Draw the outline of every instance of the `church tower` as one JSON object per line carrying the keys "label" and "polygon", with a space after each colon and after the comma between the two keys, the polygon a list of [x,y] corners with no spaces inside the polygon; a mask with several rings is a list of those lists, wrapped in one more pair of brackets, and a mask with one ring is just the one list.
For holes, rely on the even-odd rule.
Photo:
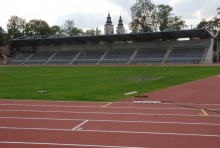
{"label": "church tower", "polygon": [[125,29],[123,25],[123,22],[121,17],[120,15],[118,26],[116,32],[118,34],[124,34],[125,33]]}
{"label": "church tower", "polygon": [[110,13],[108,13],[108,15],[104,30],[104,34],[106,35],[110,35],[114,34],[114,25],[113,25],[111,20]]}

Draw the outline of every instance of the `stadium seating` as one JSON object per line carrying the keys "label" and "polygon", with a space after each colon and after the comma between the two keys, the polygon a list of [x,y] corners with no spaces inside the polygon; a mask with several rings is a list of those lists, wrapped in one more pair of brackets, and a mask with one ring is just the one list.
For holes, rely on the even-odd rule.
{"label": "stadium seating", "polygon": [[53,64],[51,65],[56,64],[70,64],[79,51],[62,51],[54,53],[53,57],[51,57],[47,63],[48,64]]}
{"label": "stadium seating", "polygon": [[149,48],[143,48],[141,49],[140,49],[131,63],[132,64],[161,64],[164,57],[166,53],[168,48],[154,48],[156,49],[151,48],[147,49]]}
{"label": "stadium seating", "polygon": [[72,64],[78,65],[85,64],[97,64],[99,60],[105,52],[103,49],[103,51],[99,50],[101,51],[81,51],[79,55],[76,59],[77,60],[74,60]]}
{"label": "stadium seating", "polygon": [[37,52],[33,54],[31,54],[33,55],[29,57],[23,64],[27,65],[25,64],[32,65],[39,65],[46,64],[47,60],[51,57],[54,52]]}
{"label": "stadium seating", "polygon": [[14,65],[19,65],[24,63],[26,59],[32,55],[32,53],[22,53],[18,55],[17,55],[13,61],[10,63]]}
{"label": "stadium seating", "polygon": [[210,40],[192,40],[188,41],[172,41],[168,42],[164,41],[156,42],[137,43],[121,44],[112,44],[111,46],[107,46],[102,44],[98,45],[84,45],[83,48],[77,48],[78,46],[73,47],[69,48],[64,47],[63,49],[57,48],[53,50],[47,50],[48,47],[37,49],[33,51],[34,49],[22,50],[15,56],[11,62],[11,64],[16,65],[36,65],[40,64],[47,65],[56,65],[54,64],[63,65],[76,65],[91,64],[95,65],[100,64],[100,65],[135,64],[172,64],[198,64],[206,62],[208,55],[212,55],[210,48],[211,44]]}
{"label": "stadium seating", "polygon": [[197,46],[195,47],[174,47],[170,54],[168,58],[165,62],[167,63],[165,64],[197,64],[201,63],[202,58],[205,51],[205,47],[201,46],[202,47]]}
{"label": "stadium seating", "polygon": [[116,50],[110,50],[108,53],[101,62],[100,64],[127,64],[134,51],[135,50],[129,49],[118,49]]}

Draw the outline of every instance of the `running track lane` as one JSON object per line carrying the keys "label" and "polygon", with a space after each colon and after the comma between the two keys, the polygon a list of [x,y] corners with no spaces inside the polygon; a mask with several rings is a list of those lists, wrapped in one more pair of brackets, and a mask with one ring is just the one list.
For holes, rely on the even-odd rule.
{"label": "running track lane", "polygon": [[46,111],[48,112],[36,111],[30,111],[32,110],[27,111],[23,111],[19,110],[21,111],[0,111],[0,118],[3,117],[11,117],[32,118],[46,118],[51,119],[49,118],[58,119],[70,119],[91,120],[108,120],[129,121],[148,121],[169,122],[185,122],[206,123],[213,123],[220,124],[220,117],[219,115],[215,116],[209,115],[211,116],[205,116],[201,114],[200,115],[182,114],[175,113],[171,114],[160,114],[162,113],[156,114],[146,114],[148,113],[140,114],[119,113],[103,112],[56,112]]}
{"label": "running track lane", "polygon": [[[184,147],[191,148],[199,147],[202,148],[209,148],[210,146],[213,148],[219,148],[220,142],[220,137],[205,137],[177,135],[154,134],[148,133],[127,133],[119,132],[93,131],[89,131],[53,130],[42,130],[20,129],[0,129],[4,134],[4,136],[1,135],[0,138],[1,139],[0,146],[4,141],[13,142],[23,142],[46,143],[55,143],[72,144],[93,145],[112,146],[139,147],[143,147],[147,148],[148,147],[163,148],[176,147],[181,148],[179,147],[186,148]],[[32,148],[39,148],[39,145],[31,145]],[[10,144],[6,147],[9,148]]]}
{"label": "running track lane", "polygon": [[[100,104],[98,104],[96,112],[87,111],[86,107],[82,111],[84,112],[64,111],[41,111],[42,108],[34,108],[38,110],[0,110],[0,118],[4,121],[0,129],[0,131],[5,134],[0,134],[0,147],[23,147],[46,147],[46,148],[55,146],[62,147],[117,147],[123,146],[128,147],[190,147],[202,147],[206,148],[210,147],[219,147],[219,142],[220,140],[218,130],[220,120],[219,116],[208,116],[198,115],[193,111],[191,116],[187,109],[185,113],[174,109],[173,112],[166,113],[167,109],[164,109],[165,114],[160,108],[157,112],[145,113],[127,112],[120,113],[120,110],[113,111],[115,108],[100,110]],[[176,121],[188,123],[186,122],[208,123],[206,124],[187,124],[182,124],[158,123],[161,122],[174,122]],[[53,123],[52,120],[48,121],[48,126],[44,120],[40,118],[47,118],[62,119],[53,121],[58,123]],[[40,119],[29,119],[27,117],[36,118]],[[108,121],[94,121],[97,120],[110,120]],[[149,123],[146,122],[151,120],[155,122]],[[76,102],[83,106],[86,106],[82,103]],[[134,107],[141,112],[138,108],[139,106]],[[28,119],[18,119],[22,117]],[[209,125],[209,123],[215,124],[217,125]],[[68,119],[68,121],[62,120],[63,119]],[[132,122],[126,122],[127,121],[134,121]],[[71,104],[75,106],[73,102]],[[17,117],[17,119],[13,118],[13,117]],[[5,123],[6,127],[3,127]]]}

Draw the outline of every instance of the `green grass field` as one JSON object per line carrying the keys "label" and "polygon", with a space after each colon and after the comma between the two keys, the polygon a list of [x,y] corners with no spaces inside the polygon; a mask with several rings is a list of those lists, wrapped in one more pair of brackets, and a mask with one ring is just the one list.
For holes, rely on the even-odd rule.
{"label": "green grass field", "polygon": [[[220,74],[220,67],[170,67],[165,66],[155,67],[133,66],[100,67],[95,67],[0,67],[0,99],[19,99],[26,100],[24,99],[41,100],[55,100],[78,101],[103,101],[110,102],[134,96],[135,95],[125,96],[124,93],[135,91],[142,93],[146,93],[191,81],[211,76]],[[43,94],[38,93],[38,91],[47,91],[47,93]]]}

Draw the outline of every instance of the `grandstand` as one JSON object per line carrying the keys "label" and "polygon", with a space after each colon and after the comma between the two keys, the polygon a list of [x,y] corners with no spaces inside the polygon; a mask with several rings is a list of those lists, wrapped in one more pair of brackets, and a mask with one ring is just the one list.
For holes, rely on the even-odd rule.
{"label": "grandstand", "polygon": [[[57,64],[62,65],[110,65],[149,64],[198,64],[213,63],[213,36],[207,29],[194,29],[192,30],[185,30],[173,31],[159,32],[141,33],[123,34],[87,36],[71,36],[65,37],[49,36],[43,37],[39,36],[33,37],[25,37],[11,40],[12,46],[19,48],[17,55],[10,61],[10,64],[15,65],[53,65]],[[178,40],[181,38],[188,38],[188,40]]]}

